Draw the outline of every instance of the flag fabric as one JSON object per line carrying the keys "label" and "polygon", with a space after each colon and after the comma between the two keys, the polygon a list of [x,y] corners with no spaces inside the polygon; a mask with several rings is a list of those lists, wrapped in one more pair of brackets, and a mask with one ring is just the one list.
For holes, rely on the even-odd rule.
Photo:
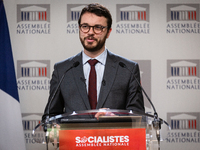
{"label": "flag fabric", "polygon": [[8,27],[5,10],[4,5],[2,0],[0,0],[0,150],[25,150],[25,143],[23,130],[21,113],[18,93],[15,73],[14,64],[12,53],[11,45]]}

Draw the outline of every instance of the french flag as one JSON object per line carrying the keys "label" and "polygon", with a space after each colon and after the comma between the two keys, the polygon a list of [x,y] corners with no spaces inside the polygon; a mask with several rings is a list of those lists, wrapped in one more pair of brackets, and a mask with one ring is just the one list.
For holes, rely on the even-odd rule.
{"label": "french flag", "polygon": [[2,0],[0,0],[0,150],[25,150],[25,143],[23,130],[21,113],[18,93],[15,73],[14,64],[13,58],[8,27],[5,10],[4,5]]}

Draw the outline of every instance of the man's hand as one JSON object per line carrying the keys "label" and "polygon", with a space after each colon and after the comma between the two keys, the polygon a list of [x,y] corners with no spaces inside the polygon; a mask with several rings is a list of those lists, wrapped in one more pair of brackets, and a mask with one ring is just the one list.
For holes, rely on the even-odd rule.
{"label": "man's hand", "polygon": [[99,110],[101,111],[95,114],[95,119],[96,117],[98,121],[99,119],[99,117],[102,116],[115,116],[115,114],[111,112],[105,110],[109,110],[109,108],[102,108]]}

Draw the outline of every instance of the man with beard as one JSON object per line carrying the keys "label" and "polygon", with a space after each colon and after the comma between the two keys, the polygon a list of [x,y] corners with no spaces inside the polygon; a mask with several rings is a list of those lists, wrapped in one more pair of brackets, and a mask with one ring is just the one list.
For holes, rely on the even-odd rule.
{"label": "man with beard", "polygon": [[[46,115],[57,115],[69,112],[104,108],[128,110],[144,112],[144,106],[142,92],[140,87],[133,76],[133,73],[139,82],[140,80],[140,74],[139,67],[137,63],[114,54],[109,51],[105,46],[106,39],[109,38],[111,32],[112,18],[108,9],[99,4],[95,3],[96,4],[90,4],[83,8],[78,22],[79,26],[79,34],[80,40],[84,48],[84,50],[78,54],[63,61],[55,64],[51,82],[49,99],[43,116],[44,120]],[[120,63],[125,64],[128,69],[124,68]],[[55,90],[57,92],[54,96]]]}

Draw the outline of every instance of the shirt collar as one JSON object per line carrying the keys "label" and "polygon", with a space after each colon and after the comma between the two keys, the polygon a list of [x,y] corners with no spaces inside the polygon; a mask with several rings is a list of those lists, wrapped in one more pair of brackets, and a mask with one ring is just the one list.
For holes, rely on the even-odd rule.
{"label": "shirt collar", "polygon": [[88,60],[93,59],[97,59],[99,62],[100,63],[103,65],[105,65],[107,56],[107,49],[105,46],[105,50],[102,52],[104,53],[102,53],[98,56],[94,58],[92,58],[88,56],[83,52],[85,51],[82,51],[82,55],[83,65],[85,65],[86,64]]}

